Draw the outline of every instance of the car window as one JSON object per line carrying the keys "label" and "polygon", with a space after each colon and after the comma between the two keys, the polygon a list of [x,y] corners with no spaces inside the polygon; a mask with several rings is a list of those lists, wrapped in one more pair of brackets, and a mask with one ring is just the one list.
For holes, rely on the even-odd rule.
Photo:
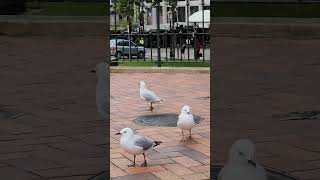
{"label": "car window", "polygon": [[123,41],[123,45],[125,46],[129,46],[129,41]]}
{"label": "car window", "polygon": [[123,46],[124,45],[124,41],[118,41],[117,44],[119,46]]}

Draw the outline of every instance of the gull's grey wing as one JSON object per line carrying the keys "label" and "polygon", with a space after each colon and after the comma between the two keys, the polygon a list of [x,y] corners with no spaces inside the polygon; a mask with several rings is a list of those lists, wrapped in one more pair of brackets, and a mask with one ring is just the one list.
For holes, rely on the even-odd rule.
{"label": "gull's grey wing", "polygon": [[139,146],[143,148],[143,150],[146,150],[150,148],[154,145],[153,141],[150,140],[143,137],[139,137],[135,142],[134,145]]}
{"label": "gull's grey wing", "polygon": [[146,89],[142,92],[142,96],[148,101],[159,101],[160,99],[154,92],[147,89]]}

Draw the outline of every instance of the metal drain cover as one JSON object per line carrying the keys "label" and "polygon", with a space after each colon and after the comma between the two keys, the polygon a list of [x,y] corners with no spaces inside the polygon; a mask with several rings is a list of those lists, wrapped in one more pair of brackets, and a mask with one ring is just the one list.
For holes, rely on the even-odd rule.
{"label": "metal drain cover", "polygon": [[304,111],[302,112],[291,112],[287,114],[275,115],[272,117],[280,118],[280,121],[287,121],[304,120],[320,120],[320,111]]}
{"label": "metal drain cover", "polygon": [[[170,113],[166,113],[168,114],[162,114],[148,115],[140,116],[134,120],[135,123],[139,125],[146,126],[158,126],[171,127],[175,127],[177,126],[178,114]],[[202,117],[196,116],[194,114],[194,118],[197,125],[199,123],[204,119]]]}
{"label": "metal drain cover", "polygon": [[[267,169],[267,172],[268,180],[297,180],[297,179],[284,174],[283,174],[270,170]],[[210,179],[217,180],[217,177],[219,173],[222,168],[222,166],[213,166],[212,171],[214,172],[212,173],[211,173],[213,177]]]}

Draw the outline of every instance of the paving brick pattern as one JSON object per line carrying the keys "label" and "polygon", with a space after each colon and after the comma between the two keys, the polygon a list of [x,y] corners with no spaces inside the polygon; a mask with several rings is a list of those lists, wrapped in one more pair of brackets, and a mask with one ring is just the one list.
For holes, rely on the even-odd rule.
{"label": "paving brick pattern", "polygon": [[[195,74],[171,73],[167,74],[161,73],[111,73],[111,128],[110,133],[111,151],[111,178],[116,180],[121,179],[161,179],[165,180],[194,179],[209,179],[210,140],[208,134],[210,134],[210,123],[209,119],[210,115],[210,100],[202,97],[210,96],[210,78],[209,74]],[[193,114],[205,118],[193,130],[193,138],[185,142],[179,142],[182,139],[181,132],[177,127],[156,127],[136,125],[133,121],[137,117],[142,115],[168,113],[180,113],[181,107],[186,104],[189,105]],[[127,167],[133,160],[133,156],[125,152],[120,148],[119,141],[120,137],[114,134],[126,127],[130,127],[138,131],[136,133],[164,142],[147,153],[148,167]],[[139,80],[144,80],[149,88],[156,92],[164,101],[163,103],[154,105],[155,108],[153,112],[148,112],[149,104],[139,98]],[[138,165],[143,162],[143,156],[137,156]]]}
{"label": "paving brick pattern", "polygon": [[1,179],[20,180],[40,180],[44,179],[71,180],[78,180],[87,179],[106,170],[106,143],[107,137],[105,121],[100,120],[95,105],[95,93],[96,75],[88,72],[95,67],[96,63],[105,60],[105,52],[104,39],[99,38],[77,37],[72,38],[62,37],[51,38],[47,37],[14,37],[0,36],[0,80],[1,84],[0,93],[0,110],[11,112],[15,115],[11,118],[3,118],[0,114],[0,169]]}
{"label": "paving brick pattern", "polygon": [[215,56],[212,80],[214,84],[213,98],[214,110],[213,120],[215,127],[212,131],[213,135],[213,159],[216,164],[223,164],[228,156],[228,150],[235,139],[248,137],[256,142],[258,159],[265,166],[293,175],[302,180],[318,180],[320,176],[320,149],[319,132],[320,120],[309,120],[281,121],[276,115],[302,111],[320,110],[320,95],[319,76],[320,72],[319,63],[320,55],[318,49],[320,43],[319,39],[310,40],[300,39],[260,38],[238,38],[216,37],[214,50]]}
{"label": "paving brick pattern", "polygon": [[[0,80],[1,84],[0,93],[1,98],[0,109],[15,113],[13,118],[0,118],[0,177],[8,177],[12,180],[75,179],[86,179],[105,170],[106,131],[104,122],[100,121],[95,108],[95,86],[96,78],[87,72],[97,63],[105,59],[105,40],[99,37],[95,38],[6,37],[0,36]],[[271,115],[306,110],[319,110],[319,70],[319,52],[320,40],[298,40],[258,38],[249,39],[219,37],[215,39],[215,55],[211,54],[215,63],[213,80],[215,88],[212,95],[215,106],[213,121],[216,127],[212,130],[214,158],[215,164],[223,164],[227,157],[227,151],[234,140],[240,137],[250,137],[257,143],[258,159],[264,165],[296,176],[303,180],[318,180],[320,175],[319,134],[319,121],[281,121]],[[133,118],[139,115],[147,114],[147,105],[138,99],[138,82],[142,77],[138,74],[132,74],[122,77],[119,73],[111,78],[125,83],[114,83],[112,88],[123,87],[117,94],[112,94],[111,101],[118,104],[113,114],[111,134],[115,133],[125,125],[137,129],[140,134],[164,139],[164,143],[148,154],[149,162],[153,163],[145,173],[138,173],[141,168],[134,170],[127,168],[127,164],[131,163],[132,157],[119,148],[119,137],[111,136],[111,167],[113,179],[176,179],[197,178],[203,176],[209,177],[209,159],[208,149],[202,147],[209,145],[209,130],[203,133],[209,126],[207,109],[203,108],[209,102],[191,98],[208,95],[208,85],[198,87],[193,84],[204,81],[209,82],[208,77],[177,74],[180,78],[158,74],[144,76],[145,81],[165,99],[164,103],[156,106],[155,112],[179,112],[180,103],[191,103],[194,113],[206,117],[195,132],[194,141],[179,143],[180,132],[172,128],[143,128],[132,123]],[[174,158],[190,159],[202,165],[187,167],[177,162]],[[182,81],[185,88],[181,90],[175,82]],[[161,81],[171,88],[157,85]],[[179,102],[174,100],[173,96],[179,98]],[[177,96],[176,89],[182,93]],[[191,94],[190,98],[184,94]],[[192,87],[187,80],[191,81]]]}

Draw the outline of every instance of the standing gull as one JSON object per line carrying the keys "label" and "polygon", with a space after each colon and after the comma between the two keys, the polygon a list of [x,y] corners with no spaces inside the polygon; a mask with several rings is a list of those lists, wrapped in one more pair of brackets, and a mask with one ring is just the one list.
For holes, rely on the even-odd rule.
{"label": "standing gull", "polygon": [[107,63],[99,63],[98,65],[97,63],[95,70],[92,70],[92,72],[96,73],[97,77],[96,94],[96,101],[97,109],[101,117],[105,120],[106,120],[107,116],[107,109],[108,111],[107,102],[108,95],[107,92],[108,92],[107,85],[108,81],[107,80]]}
{"label": "standing gull", "polygon": [[153,111],[153,109],[154,109],[152,105],[154,104],[152,103],[162,102],[163,100],[158,97],[154,92],[149,90],[148,88],[147,90],[146,83],[144,81],[140,81],[140,97],[148,102],[150,102],[151,103],[150,108],[150,109],[148,110]]}
{"label": "standing gull", "polygon": [[255,151],[255,147],[252,141],[251,141],[247,139],[242,139],[235,142],[230,149],[229,160],[219,174],[218,179],[219,180],[241,180],[267,180],[267,177],[265,169],[260,165],[258,163],[256,159]]}
{"label": "standing gull", "polygon": [[190,107],[186,105],[184,107],[183,105],[180,115],[178,117],[177,125],[182,131],[182,140],[180,141],[185,141],[184,137],[184,133],[183,130],[189,130],[190,134],[189,138],[191,138],[191,130],[195,125],[194,117],[193,116],[190,111]]}
{"label": "standing gull", "polygon": [[147,165],[146,159],[145,156],[145,152],[153,147],[157,146],[161,143],[163,142],[159,141],[154,141],[138,135],[135,135],[132,129],[130,128],[125,128],[115,135],[121,135],[120,144],[123,149],[127,152],[134,155],[134,160],[132,165],[128,165],[129,167],[133,167],[136,165],[135,162],[136,155],[140,155],[143,154],[144,158],[144,163],[140,165],[142,166],[140,167],[146,167]]}

